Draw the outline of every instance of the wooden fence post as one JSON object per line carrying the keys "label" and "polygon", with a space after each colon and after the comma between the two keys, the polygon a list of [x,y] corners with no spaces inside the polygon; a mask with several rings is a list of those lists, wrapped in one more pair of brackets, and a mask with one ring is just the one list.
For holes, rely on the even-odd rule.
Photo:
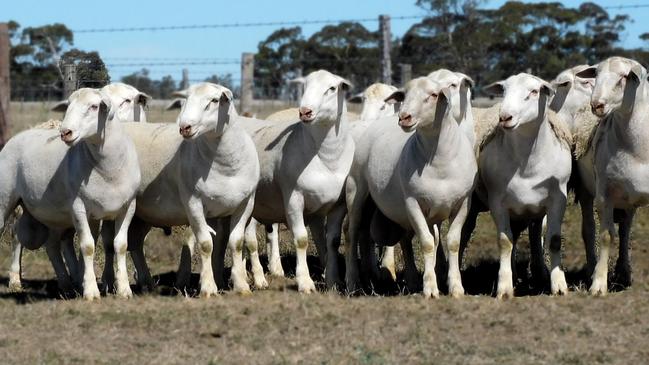
{"label": "wooden fence post", "polygon": [[6,23],[0,23],[0,149],[3,147],[9,138],[10,122],[10,59],[9,55],[10,51],[9,33],[8,24]]}

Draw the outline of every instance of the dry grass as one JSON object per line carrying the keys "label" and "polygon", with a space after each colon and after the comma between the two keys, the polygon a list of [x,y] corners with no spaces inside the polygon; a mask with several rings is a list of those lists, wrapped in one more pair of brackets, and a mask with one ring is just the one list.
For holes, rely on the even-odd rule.
{"label": "dry grass", "polygon": [[[520,241],[518,297],[501,303],[491,296],[497,275],[495,232],[488,216],[481,216],[463,270],[463,279],[468,295],[458,301],[444,296],[438,300],[424,300],[420,295],[382,295],[350,297],[324,291],[308,296],[297,294],[293,279],[271,279],[271,288],[242,297],[226,291],[218,298],[205,300],[174,295],[167,285],[173,282],[180,247],[177,237],[166,237],[158,230],[149,237],[146,244],[148,260],[160,285],[156,293],[139,295],[128,301],[105,297],[95,303],[57,299],[53,273],[43,250],[26,253],[24,259],[26,290],[21,294],[7,293],[5,272],[9,263],[9,246],[5,236],[0,247],[0,357],[3,363],[71,363],[75,362],[116,363],[394,363],[398,362],[491,364],[496,363],[570,364],[645,363],[649,357],[649,241],[649,212],[638,213],[632,234],[634,281],[632,288],[600,298],[591,298],[586,293],[580,270],[584,262],[583,246],[579,237],[579,207],[570,206],[564,228],[564,260],[571,292],[566,298],[532,294],[525,271],[528,254],[526,236]],[[281,232],[285,270],[292,276],[295,261],[287,233]],[[310,261],[313,275],[322,285],[321,272],[311,251]],[[103,265],[99,251],[96,268],[99,274]]]}

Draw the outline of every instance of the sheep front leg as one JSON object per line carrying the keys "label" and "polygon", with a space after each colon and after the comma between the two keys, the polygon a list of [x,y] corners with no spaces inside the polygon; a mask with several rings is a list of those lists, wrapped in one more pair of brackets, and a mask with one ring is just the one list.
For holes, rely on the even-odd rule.
{"label": "sheep front leg", "polygon": [[128,246],[127,240],[128,236],[128,228],[135,212],[135,206],[136,202],[133,198],[122,212],[118,214],[114,222],[113,232],[115,233],[113,240],[113,245],[116,256],[117,266],[117,270],[115,275],[116,279],[116,295],[122,298],[129,298],[133,295],[129,284],[126,261],[126,257]]}
{"label": "sheep front leg", "polygon": [[606,198],[602,197],[597,199],[597,206],[600,219],[600,243],[599,254],[593,275],[593,279],[589,291],[591,295],[598,296],[603,296],[607,294],[608,286],[607,278],[608,274],[608,266],[610,246],[615,240],[615,228],[613,216],[613,208]]}
{"label": "sheep front leg", "polygon": [[[250,293],[250,288],[247,281],[247,276],[245,264],[243,257],[244,236],[246,225],[252,213],[254,205],[254,196],[245,202],[236,213],[231,216],[230,223],[230,232],[228,240],[228,246],[231,250],[232,258],[232,262],[231,277],[234,291],[241,294],[246,294]],[[253,262],[253,272],[257,270],[257,275],[254,279],[255,285],[259,287],[267,285],[258,257],[257,258],[257,269]],[[260,279],[258,275],[262,275]]]}
{"label": "sheep front leg", "polygon": [[369,193],[366,185],[351,175],[346,180],[345,189],[348,220],[348,229],[346,237],[345,250],[345,257],[346,271],[345,275],[346,287],[348,293],[354,293],[361,289],[358,262],[358,245],[361,234],[361,229],[366,229],[362,225],[363,206]]}
{"label": "sheep front leg", "polygon": [[462,231],[468,213],[470,201],[470,197],[466,197],[462,202],[456,213],[451,217],[449,229],[447,233],[447,238],[445,242],[448,259],[448,272],[447,281],[450,295],[455,298],[458,298],[464,295],[464,291],[462,283],[460,271],[459,254]]}
{"label": "sheep front leg", "polygon": [[69,231],[64,234],[61,243],[62,247],[62,251],[65,262],[68,268],[69,274],[75,287],[80,287],[82,282],[82,275],[79,263],[76,254],[74,246],[74,231]]}
{"label": "sheep front leg", "polygon": [[73,221],[75,229],[79,237],[79,244],[82,257],[83,271],[83,298],[90,301],[101,298],[95,275],[94,268],[95,241],[93,232],[87,218],[85,207],[79,198],[73,204]]}
{"label": "sheep front leg", "polygon": [[565,212],[566,202],[566,196],[562,194],[559,198],[553,200],[551,205],[548,209],[547,214],[547,227],[545,239],[545,244],[549,243],[550,257],[550,273],[551,293],[554,295],[567,295],[568,289],[564,272],[561,268],[561,226]]}
{"label": "sheep front leg", "polygon": [[341,234],[343,221],[346,214],[346,208],[344,204],[338,204],[328,213],[326,221],[326,251],[327,257],[326,261],[325,280],[328,288],[332,289],[341,284],[338,263],[338,252],[341,240]]}
{"label": "sheep front leg", "polygon": [[497,228],[498,236],[498,243],[500,254],[500,262],[498,276],[497,292],[496,295],[497,299],[506,299],[514,296],[512,265],[512,255],[514,240],[510,224],[510,218],[508,212],[500,207],[499,201],[496,203],[490,203],[492,217]]}
{"label": "sheep front leg", "polygon": [[10,292],[20,292],[23,290],[21,280],[21,268],[22,254],[23,248],[14,233],[14,237],[12,239],[12,258],[9,271],[8,273],[9,279],[8,287]]}
{"label": "sheep front leg", "polygon": [[392,281],[396,281],[396,273],[395,258],[394,254],[395,246],[386,246],[383,248],[383,252],[381,260],[381,268],[387,271],[389,276]]}
{"label": "sheep front leg", "polygon": [[425,298],[439,298],[439,293],[435,269],[437,243],[429,228],[424,215],[416,199],[407,196],[405,203],[409,221],[420,242],[424,259],[423,293]]}
{"label": "sheep front leg", "polygon": [[268,247],[267,252],[269,263],[269,271],[271,275],[279,277],[283,277],[285,276],[281,260],[279,242],[279,225],[280,224],[276,223],[271,225],[272,231],[270,232],[266,231],[266,238]]}
{"label": "sheep front leg", "polygon": [[200,296],[204,298],[209,298],[218,294],[218,290],[214,278],[212,266],[212,255],[213,247],[212,234],[216,235],[216,232],[207,223],[204,213],[204,209],[201,200],[190,195],[186,208],[191,228],[196,238],[198,248],[201,258],[200,287]]}
{"label": "sheep front leg", "polygon": [[293,192],[288,200],[286,208],[286,214],[287,224],[293,236],[294,243],[296,250],[296,272],[295,277],[299,292],[308,294],[315,291],[315,284],[311,278],[307,263],[308,233],[305,226],[304,219],[304,201],[302,196],[298,192]]}
{"label": "sheep front leg", "polygon": [[[257,236],[257,230],[258,222],[252,219],[245,228],[244,237],[245,243],[249,253],[250,254],[251,266],[253,273],[253,280],[254,284],[257,289],[264,289],[268,287],[268,284],[265,278],[263,268],[261,265],[259,258],[259,248]],[[270,246],[268,246],[268,256],[270,260]]]}
{"label": "sheep front leg", "polygon": [[581,229],[581,233],[585,248],[586,256],[586,272],[589,277],[593,274],[597,258],[596,251],[596,227],[593,203],[593,197],[582,187],[576,191],[580,207],[582,220]]}

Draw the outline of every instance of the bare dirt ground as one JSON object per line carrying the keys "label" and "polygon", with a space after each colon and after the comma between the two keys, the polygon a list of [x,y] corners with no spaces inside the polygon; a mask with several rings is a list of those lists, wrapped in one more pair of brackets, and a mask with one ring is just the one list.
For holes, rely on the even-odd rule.
{"label": "bare dirt ground", "polygon": [[[467,254],[462,273],[467,296],[461,299],[424,300],[420,295],[401,294],[403,283],[394,288],[388,286],[376,289],[383,294],[351,297],[323,290],[320,267],[312,249],[309,259],[313,277],[320,283],[321,292],[311,295],[299,295],[292,279],[295,259],[288,235],[282,231],[282,252],[288,279],[270,278],[270,289],[242,297],[226,290],[218,298],[206,300],[180,295],[169,288],[174,280],[180,248],[180,237],[166,237],[158,230],[147,238],[147,257],[159,286],[153,294],[137,294],[133,300],[119,300],[109,295],[94,303],[59,299],[53,273],[44,251],[26,252],[23,259],[25,286],[24,293],[8,293],[6,271],[9,266],[9,244],[5,234],[0,245],[0,363],[338,363],[385,364],[401,362],[421,363],[604,364],[646,363],[649,355],[649,212],[641,211],[637,216],[632,233],[632,255],[634,283],[630,289],[614,292],[603,298],[588,297],[581,269],[584,263],[583,246],[579,237],[579,207],[570,206],[564,224],[564,262],[571,291],[567,297],[554,297],[531,290],[527,276],[528,244],[525,235],[519,240],[517,298],[498,302],[493,296],[497,275],[495,232],[489,216],[482,215]],[[103,264],[99,248],[95,266],[99,277]]]}

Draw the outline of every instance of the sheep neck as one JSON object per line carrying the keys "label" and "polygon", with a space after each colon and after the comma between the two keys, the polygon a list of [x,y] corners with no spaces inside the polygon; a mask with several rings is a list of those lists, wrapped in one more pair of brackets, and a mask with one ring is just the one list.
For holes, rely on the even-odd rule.
{"label": "sheep neck", "polygon": [[458,146],[462,145],[460,138],[465,138],[462,132],[460,131],[458,122],[448,113],[447,114],[431,123],[421,127],[416,130],[413,136],[414,145],[413,146],[416,150],[418,155],[424,156],[429,164],[435,159],[454,159],[458,154]]}
{"label": "sheep neck", "polygon": [[348,123],[343,114],[338,116],[335,121],[315,121],[308,125],[302,125],[302,130],[306,132],[303,135],[308,144],[312,145],[318,156],[323,162],[335,164],[344,152],[344,147],[347,141],[348,133]]}
{"label": "sheep neck", "polygon": [[240,152],[245,149],[244,143],[241,139],[234,136],[231,139],[232,125],[228,125],[221,134],[214,131],[206,132],[195,141],[191,141],[188,143],[194,143],[197,153],[197,157],[208,165],[214,165],[219,166],[219,170],[224,170],[231,169],[236,170],[246,160],[241,158]]}
{"label": "sheep neck", "polygon": [[616,139],[621,142],[620,146],[633,155],[644,161],[649,161],[649,128],[647,125],[649,117],[649,109],[647,105],[649,102],[649,84],[644,80],[636,90],[634,96],[634,100],[626,100],[622,103],[630,105],[623,105],[619,108],[611,113],[610,118],[612,123],[611,127]]}
{"label": "sheep neck", "polygon": [[510,158],[523,168],[531,163],[533,166],[536,159],[543,159],[546,154],[553,152],[546,151],[549,147],[554,145],[555,136],[549,124],[546,113],[543,113],[534,120],[521,125],[513,130],[508,130],[502,131],[502,144],[505,151],[507,151]]}
{"label": "sheep neck", "polygon": [[120,170],[125,164],[128,149],[126,146],[126,142],[125,138],[127,138],[119,121],[113,119],[106,121],[105,126],[100,137],[95,140],[88,139],[79,145],[88,156],[91,163],[101,175],[106,176],[111,175]]}

